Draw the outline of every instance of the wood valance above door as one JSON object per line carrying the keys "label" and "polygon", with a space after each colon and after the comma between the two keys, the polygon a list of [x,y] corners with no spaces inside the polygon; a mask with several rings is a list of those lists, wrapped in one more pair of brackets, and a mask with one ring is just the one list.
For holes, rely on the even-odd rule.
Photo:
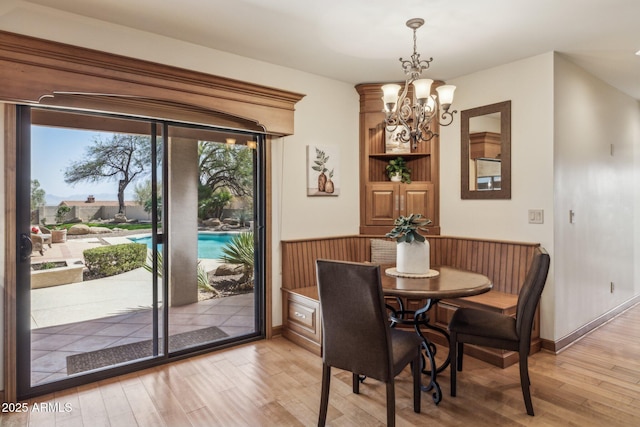
{"label": "wood valance above door", "polygon": [[294,106],[304,95],[198,72],[31,37],[0,31],[0,97],[0,101],[77,108],[149,116],[156,118],[184,121],[263,132],[272,135],[289,135],[294,133]]}

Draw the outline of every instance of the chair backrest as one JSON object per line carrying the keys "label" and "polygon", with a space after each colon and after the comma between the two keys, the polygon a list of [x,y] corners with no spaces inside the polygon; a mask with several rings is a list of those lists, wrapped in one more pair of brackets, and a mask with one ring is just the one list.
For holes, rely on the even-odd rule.
{"label": "chair backrest", "polygon": [[546,281],[550,263],[550,256],[544,248],[540,247],[534,251],[534,258],[528,271],[523,285],[519,293],[516,315],[516,327],[521,345],[525,344],[530,346],[530,339],[534,316],[538,304]]}
{"label": "chair backrest", "polygon": [[323,362],[331,366],[386,382],[393,378],[389,328],[380,279],[380,271],[378,265],[328,260],[316,260],[318,289],[321,311],[323,338]]}

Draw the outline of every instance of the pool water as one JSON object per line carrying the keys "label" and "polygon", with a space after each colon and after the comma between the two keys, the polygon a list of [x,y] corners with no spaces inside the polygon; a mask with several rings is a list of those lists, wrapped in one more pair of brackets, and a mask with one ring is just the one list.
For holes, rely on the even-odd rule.
{"label": "pool water", "polygon": [[[211,259],[219,259],[223,254],[222,250],[233,237],[236,233],[198,233],[198,258]],[[151,236],[144,236],[146,237],[130,238],[129,239],[137,243],[145,243],[150,250],[152,247],[152,243]]]}

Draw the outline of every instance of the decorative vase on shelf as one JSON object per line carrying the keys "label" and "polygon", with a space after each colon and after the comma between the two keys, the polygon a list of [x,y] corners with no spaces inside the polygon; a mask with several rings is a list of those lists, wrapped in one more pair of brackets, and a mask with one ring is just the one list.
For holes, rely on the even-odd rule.
{"label": "decorative vase on shelf", "polygon": [[395,182],[401,182],[402,180],[402,175],[399,173],[397,173],[390,176],[390,181]]}
{"label": "decorative vase on shelf", "polygon": [[405,242],[397,243],[396,268],[397,272],[407,274],[425,274],[429,273],[430,267],[430,249],[429,242],[426,240],[422,242],[415,240],[409,243]]}

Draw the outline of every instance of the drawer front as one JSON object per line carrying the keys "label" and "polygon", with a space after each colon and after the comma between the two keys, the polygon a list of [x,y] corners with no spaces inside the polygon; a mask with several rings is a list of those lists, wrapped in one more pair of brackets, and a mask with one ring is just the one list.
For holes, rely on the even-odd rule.
{"label": "drawer front", "polygon": [[316,328],[316,322],[317,312],[315,307],[306,305],[294,300],[289,300],[288,305],[288,318],[289,322],[296,324],[309,329],[315,332]]}

